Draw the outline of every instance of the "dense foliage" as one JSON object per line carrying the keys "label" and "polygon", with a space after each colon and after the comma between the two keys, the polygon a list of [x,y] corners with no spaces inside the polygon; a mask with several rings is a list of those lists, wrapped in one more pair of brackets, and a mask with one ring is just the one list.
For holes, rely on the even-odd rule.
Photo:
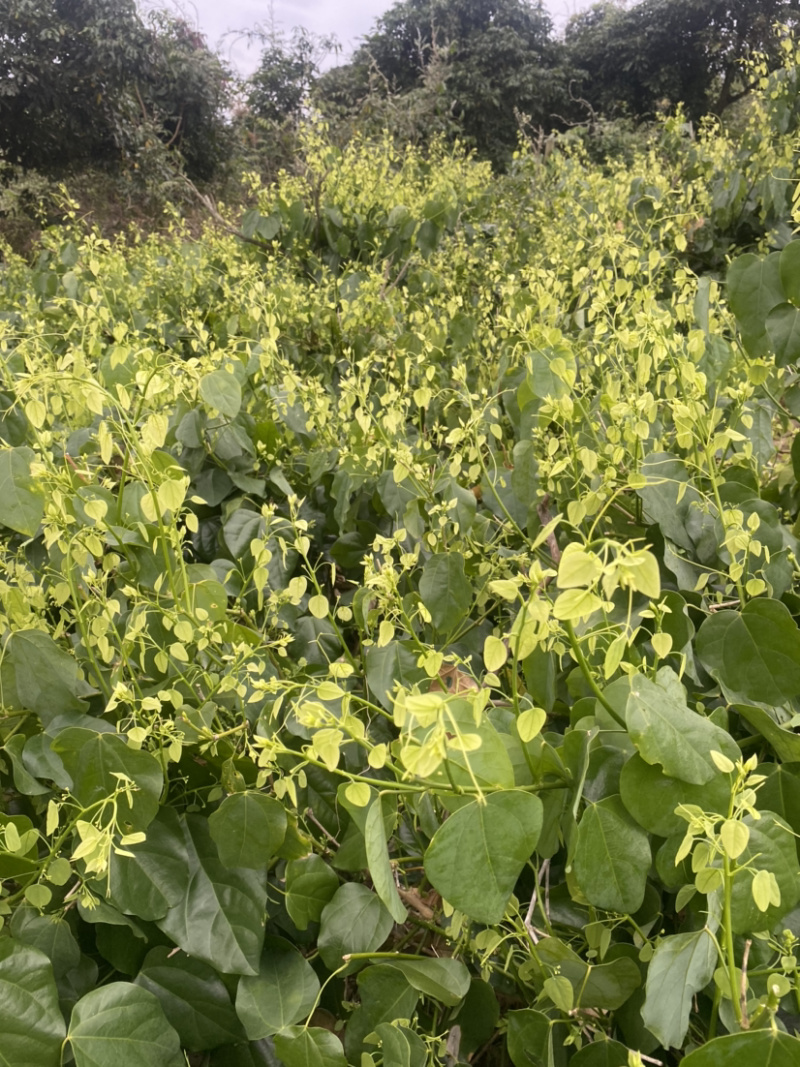
{"label": "dense foliage", "polygon": [[518,155],[507,177],[447,149],[397,151],[391,139],[333,147],[323,126],[304,128],[304,171],[263,188],[255,175],[241,240],[210,230],[194,241],[177,222],[171,234],[113,243],[78,227],[48,231],[32,264],[6,252],[0,275],[0,638],[0,921],[0,1058],[16,1067],[172,1067],[177,1064],[389,1067],[511,1062],[516,1067],[616,1067],[643,1062],[700,1067],[798,1063],[800,884],[796,836],[800,831],[800,598],[798,594],[800,243],[792,239],[796,142],[791,125],[799,58],[787,43],[784,68],[762,80],[746,124],[731,137],[708,125],[695,137],[678,116],[623,160],[594,166],[576,135]]}

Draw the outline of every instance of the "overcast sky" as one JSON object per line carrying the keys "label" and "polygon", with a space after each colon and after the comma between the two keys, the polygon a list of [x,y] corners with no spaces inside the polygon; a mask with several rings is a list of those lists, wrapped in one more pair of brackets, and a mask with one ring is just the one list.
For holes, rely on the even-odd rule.
{"label": "overcast sky", "polygon": [[[271,11],[279,28],[289,33],[294,26],[301,25],[318,34],[335,34],[341,45],[344,58],[357,45],[358,38],[371,30],[374,20],[393,5],[393,0],[274,0],[274,4],[268,0],[143,0],[142,7],[165,7],[179,10],[205,34],[210,45],[217,48],[245,75],[257,65],[258,51],[257,46],[248,49],[245,43],[233,35],[222,40],[228,31],[244,30],[269,23]],[[591,0],[547,0],[547,6],[557,25],[561,25],[569,15],[588,6]]]}

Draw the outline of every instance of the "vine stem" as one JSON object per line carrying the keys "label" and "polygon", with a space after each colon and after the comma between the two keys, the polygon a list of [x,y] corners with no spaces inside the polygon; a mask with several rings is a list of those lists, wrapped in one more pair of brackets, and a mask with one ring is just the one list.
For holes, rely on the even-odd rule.
{"label": "vine stem", "polygon": [[570,621],[565,621],[564,626],[573,654],[583,675],[596,699],[622,729],[627,729],[626,723],[605,697],[595,681],[592,672],[580,646]]}

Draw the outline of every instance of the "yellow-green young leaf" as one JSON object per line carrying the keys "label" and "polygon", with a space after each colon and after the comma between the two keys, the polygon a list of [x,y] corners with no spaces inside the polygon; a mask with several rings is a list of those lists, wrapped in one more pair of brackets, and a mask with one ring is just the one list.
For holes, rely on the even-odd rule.
{"label": "yellow-green young leaf", "polygon": [[557,583],[560,589],[569,589],[590,586],[601,576],[603,569],[602,561],[593,553],[587,551],[580,545],[576,543],[570,543],[565,549],[562,555],[558,570]]}
{"label": "yellow-green young leaf", "polygon": [[651,639],[651,643],[658,657],[663,658],[669,654],[672,648],[673,640],[670,634],[662,632],[653,635]]}
{"label": "yellow-green young leaf", "polygon": [[380,624],[377,645],[380,648],[384,647],[390,643],[394,638],[395,630],[393,624],[387,620],[383,620]]}
{"label": "yellow-green young leaf", "polygon": [[698,871],[695,877],[695,886],[700,893],[707,895],[721,887],[722,883],[722,872],[719,868],[711,867],[704,867]]}
{"label": "yellow-green young leaf", "polygon": [[327,599],[323,594],[318,594],[309,599],[308,607],[310,612],[313,617],[319,620],[326,618],[329,611],[329,604]]}
{"label": "yellow-green young leaf", "polygon": [[511,580],[499,579],[490,582],[488,587],[490,592],[494,595],[506,600],[511,601],[515,600],[518,596],[519,588],[518,584]]}
{"label": "yellow-green young leaf", "polygon": [[605,654],[603,671],[605,680],[609,680],[619,667],[621,661],[628,643],[627,635],[621,634],[614,639],[608,647]]}
{"label": "yellow-green young leaf", "polygon": [[98,444],[102,461],[106,465],[110,463],[113,453],[113,437],[106,422],[102,421],[98,428]]}
{"label": "yellow-green young leaf", "polygon": [[46,408],[43,402],[36,399],[32,399],[25,404],[25,414],[35,429],[41,429],[45,423],[46,415]]}
{"label": "yellow-green young leaf", "polygon": [[52,799],[48,803],[46,821],[46,834],[49,836],[53,834],[58,827],[59,823],[59,808]]}
{"label": "yellow-green young leaf", "polygon": [[380,769],[385,765],[387,757],[387,745],[382,743],[371,749],[368,755],[368,765],[374,769]]}
{"label": "yellow-green young leaf", "polygon": [[369,804],[372,794],[369,786],[362,782],[352,782],[345,788],[345,794],[348,800],[355,806],[359,808],[365,807]]}
{"label": "yellow-green young leaf", "polygon": [[587,590],[571,589],[559,595],[554,604],[553,611],[555,618],[561,621],[569,621],[587,618],[602,608],[603,604],[601,598]]}
{"label": "yellow-green young leaf", "polygon": [[520,714],[516,721],[516,729],[521,741],[526,744],[539,734],[546,720],[546,713],[542,708],[536,707],[526,709]]}
{"label": "yellow-green young leaf", "polygon": [[770,905],[772,898],[772,889],[770,873],[764,870],[759,870],[754,875],[751,887],[752,896],[755,903],[759,910],[763,912],[767,911]]}
{"label": "yellow-green young leaf", "polygon": [[43,885],[39,884],[34,884],[26,888],[24,892],[25,899],[34,907],[38,909],[43,909],[50,903],[52,896],[50,889]]}
{"label": "yellow-green young leaf", "polygon": [[21,850],[21,838],[17,827],[13,822],[9,822],[5,828],[5,846],[10,853],[15,853]]}
{"label": "yellow-green young leaf", "polygon": [[105,501],[101,499],[95,499],[87,502],[84,506],[84,510],[89,517],[96,522],[101,521],[107,513],[108,507]]}
{"label": "yellow-green young leaf", "polygon": [[64,857],[60,857],[51,862],[47,869],[46,876],[49,881],[58,886],[64,886],[69,880],[72,873],[72,867],[68,859]]}
{"label": "yellow-green young leaf", "polygon": [[177,512],[183,503],[188,485],[188,481],[182,478],[180,479],[166,479],[159,487],[157,492],[159,507],[162,514],[167,511]]}
{"label": "yellow-green young leaf", "polygon": [[148,453],[162,447],[165,441],[168,428],[168,421],[167,416],[159,413],[154,413],[149,415],[141,430],[141,435],[143,443]]}
{"label": "yellow-green young leaf", "polygon": [[660,596],[661,589],[659,567],[656,557],[649,550],[642,550],[626,558],[620,569],[625,573],[626,585],[654,600]]}
{"label": "yellow-green young leaf", "polygon": [[709,754],[713,762],[720,772],[728,774],[734,771],[735,767],[734,763],[726,756],[722,753],[716,750],[710,750]]}
{"label": "yellow-green young leaf", "polygon": [[331,773],[338,765],[340,753],[340,746],[343,740],[343,733],[336,729],[327,728],[317,731],[313,738],[312,749]]}
{"label": "yellow-green young leaf", "polygon": [[738,820],[728,819],[723,823],[719,834],[722,845],[729,858],[735,860],[743,853],[749,843],[750,833],[748,826]]}
{"label": "yellow-green young leaf", "polygon": [[556,1007],[563,1012],[567,1013],[571,1011],[574,1005],[574,991],[571,983],[564,975],[558,975],[546,979],[543,986],[543,991],[553,1002]]}
{"label": "yellow-green young leaf", "polygon": [[507,660],[508,655],[508,651],[503,640],[492,635],[488,635],[484,643],[483,656],[485,665],[488,670],[493,672],[501,668]]}

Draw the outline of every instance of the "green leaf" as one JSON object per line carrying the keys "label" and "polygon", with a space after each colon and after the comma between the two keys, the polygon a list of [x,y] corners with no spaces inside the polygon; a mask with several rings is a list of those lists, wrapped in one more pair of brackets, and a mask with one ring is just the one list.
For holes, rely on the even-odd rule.
{"label": "green leaf", "polygon": [[800,762],[800,737],[790,729],[786,729],[778,724],[769,712],[759,707],[737,703],[733,705],[738,714],[768,742],[780,760],[786,762]]}
{"label": "green leaf", "polygon": [[610,1039],[597,1039],[586,1045],[575,1054],[570,1062],[570,1067],[629,1067],[628,1048],[618,1042]]}
{"label": "green leaf", "polygon": [[21,447],[0,450],[0,523],[18,533],[28,537],[34,536],[42,519],[44,510],[44,496],[40,488],[33,479],[30,472],[31,463],[37,458],[31,448]]}
{"label": "green leaf", "polygon": [[376,797],[369,806],[364,829],[367,861],[374,888],[379,897],[396,923],[404,923],[408,914],[398,894],[389,857],[386,834],[380,797]]}
{"label": "green leaf", "polygon": [[303,1028],[298,1026],[293,1026],[274,1036],[275,1052],[285,1067],[346,1067],[346,1061],[341,1043],[337,1037],[328,1030],[318,1027]]}
{"label": "green leaf", "polygon": [[146,841],[126,847],[131,856],[111,855],[109,870],[109,891],[111,900],[121,911],[149,921],[156,921],[164,918],[170,909],[178,905],[188,893],[190,881],[189,854],[182,824],[172,809],[164,808],[147,828]]}
{"label": "green leaf", "polygon": [[178,1034],[168,1022],[157,998],[150,992],[131,983],[116,982],[92,990],[79,1000],[72,1012],[68,1036],[76,1067],[181,1067],[186,1062],[181,1052]]}
{"label": "green leaf", "polygon": [[749,602],[741,612],[727,611],[716,612],[704,621],[698,632],[695,647],[698,658],[712,676],[740,699],[766,704],[781,705],[800,693],[800,631],[786,606],[778,601],[760,598]]}
{"label": "green leaf", "polygon": [[457,551],[434,554],[424,565],[419,587],[420,595],[425,606],[429,611],[434,628],[441,633],[451,633],[467,615],[472,599],[472,587],[465,574],[465,558]]}
{"label": "green leaf", "polygon": [[60,757],[73,783],[71,792],[85,808],[113,793],[115,789],[124,784],[115,776],[122,773],[133,782],[130,802],[124,793],[118,797],[118,817],[122,826],[134,831],[144,831],[157,814],[163,785],[163,773],[159,761],[150,752],[130,748],[119,734],[106,732],[100,733],[78,727],[69,727],[59,733],[53,742],[52,749]]}
{"label": "green leaf", "polygon": [[242,392],[240,384],[234,375],[225,370],[219,370],[206,375],[200,380],[199,387],[200,394],[205,403],[228,418],[233,420],[238,414],[242,405]]}
{"label": "green leaf", "polygon": [[56,915],[41,915],[36,909],[29,907],[19,907],[10,921],[10,931],[15,940],[37,949],[45,954],[51,962],[56,980],[60,980],[67,972],[79,965],[81,957],[80,948],[67,922]]}
{"label": "green leaf", "polygon": [[229,993],[216,971],[206,964],[181,953],[176,954],[166,946],[158,946],[148,953],[134,982],[157,997],[164,1013],[179,1035],[181,1045],[190,1051],[201,1051],[244,1040],[244,1032],[234,1009]]}
{"label": "green leaf", "polygon": [[739,257],[730,264],[727,276],[729,304],[741,327],[745,347],[752,356],[759,356],[764,352],[765,323],[769,313],[776,305],[786,301],[781,279],[780,252],[761,257],[751,253]]}
{"label": "green leaf", "polygon": [[[751,870],[737,870],[733,879],[731,912],[733,932],[737,934],[750,934],[756,930],[770,929],[794,908],[800,898],[800,881],[795,840],[789,825],[772,812],[763,810],[757,820],[748,815],[743,821],[750,834],[747,845],[736,863],[739,868],[751,861]],[[760,869],[769,872],[776,879],[781,896],[780,904],[764,910],[758,908],[752,894],[753,872]]]}
{"label": "green leaf", "polygon": [[375,1031],[380,1041],[383,1054],[383,1061],[386,1067],[425,1067],[428,1059],[427,1052],[427,1047],[419,1035],[409,1028],[401,1026],[395,1022],[386,1022],[376,1026]]}
{"label": "green leaf", "polygon": [[771,347],[776,356],[776,364],[780,367],[784,367],[797,361],[800,357],[800,311],[790,303],[781,303],[772,309],[766,319],[766,330],[769,337]]}
{"label": "green leaf", "polygon": [[0,1063],[4,1067],[59,1067],[61,1060],[61,1046],[65,1033],[64,1021],[59,1009],[58,996],[50,960],[39,950],[4,937],[0,942]]}
{"label": "green leaf", "polygon": [[74,657],[63,651],[48,634],[40,630],[18,630],[9,637],[6,647],[6,659],[13,667],[17,694],[22,706],[36,713],[45,728],[58,716],[83,713],[87,706],[83,698],[93,691],[86,683],[79,666]]}
{"label": "green leaf", "polygon": [[159,926],[186,953],[206,962],[220,972],[228,974],[257,974],[264,934],[266,898],[265,879],[263,873],[244,868],[227,869],[219,860],[217,850],[209,832],[207,820],[199,816],[190,815],[181,818],[185,851],[188,858],[189,887],[181,900],[157,921]]}
{"label": "green leaf", "polygon": [[424,863],[426,874],[431,883],[446,900],[475,921],[491,924],[500,922],[521,871],[535,848],[542,827],[543,811],[541,801],[532,794],[509,790],[488,795],[483,802],[473,802],[455,812],[436,832],[425,854]]}
{"label": "green leaf", "polygon": [[800,307],[800,241],[792,240],[782,249],[780,256],[780,279],[785,298]]}
{"label": "green leaf", "polygon": [[373,645],[367,649],[365,658],[367,683],[370,689],[384,708],[391,711],[394,705],[391,695],[399,684],[408,688],[427,677],[423,668],[417,666],[417,655],[412,652],[410,644],[392,640],[383,648]]}
{"label": "green leaf", "polygon": [[508,1018],[507,1042],[508,1052],[514,1067],[566,1067],[569,1054],[563,1043],[566,1033],[566,1028],[550,1019],[542,1013],[531,1009],[509,1011]]}
{"label": "green leaf", "polygon": [[240,978],[236,995],[236,1011],[250,1040],[259,1040],[305,1019],[313,1009],[319,990],[319,981],[313,969],[297,949],[281,938],[266,937],[258,974]]}
{"label": "green leaf", "polygon": [[348,1022],[345,1034],[345,1052],[350,1063],[357,1063],[364,1048],[364,1039],[382,1023],[392,1023],[396,1019],[412,1019],[420,997],[419,992],[410,986],[404,975],[393,967],[381,963],[368,966],[358,976],[357,980],[360,1005],[353,1013]]}
{"label": "green leaf", "polygon": [[573,863],[575,876],[584,895],[596,907],[625,914],[635,913],[642,904],[651,855],[647,834],[632,819],[625,808],[620,797],[615,795],[588,805],[579,823]]}
{"label": "green leaf", "polygon": [[692,1000],[712,979],[718,960],[716,946],[710,931],[705,927],[699,931],[674,935],[664,938],[657,946],[649,965],[646,984],[646,999],[641,1013],[645,1025],[665,1047],[681,1048],[688,1029]]}
{"label": "green leaf", "polygon": [[331,971],[342,966],[344,956],[351,953],[366,953],[376,951],[385,942],[393,926],[392,917],[378,897],[366,887],[357,883],[346,883],[340,887],[322,911],[318,947],[322,960]]}
{"label": "green leaf", "polygon": [[620,776],[620,795],[627,810],[640,825],[650,833],[662,837],[667,837],[686,830],[686,821],[674,813],[679,804],[694,804],[709,812],[727,813],[730,794],[730,782],[726,775],[716,774],[704,785],[694,785],[665,775],[659,765],[648,764],[636,753],[623,766]]}
{"label": "green leaf", "polygon": [[311,855],[290,861],[286,867],[286,893],[285,904],[288,913],[298,930],[305,931],[310,922],[318,922],[325,906],[332,898],[339,886],[338,876],[319,855]]}
{"label": "green leaf", "polygon": [[286,811],[279,801],[262,793],[244,791],[226,797],[218,809],[210,815],[208,822],[211,835],[217,846],[220,859],[224,866],[231,868],[237,867],[257,869],[265,868],[283,844],[287,826]]}
{"label": "green leaf", "polygon": [[761,1067],[796,1067],[800,1060],[800,1039],[776,1029],[764,1029],[718,1037],[690,1053],[682,1061],[682,1067],[741,1067],[746,1064]]}
{"label": "green leaf", "polygon": [[412,987],[424,995],[431,997],[450,1007],[456,1006],[467,995],[470,985],[470,975],[465,965],[459,960],[442,958],[438,959],[404,960],[390,961],[388,965],[400,971]]}
{"label": "green leaf", "polygon": [[694,552],[694,543],[687,529],[691,505],[700,501],[700,495],[692,483],[686,467],[680,458],[668,453],[649,453],[640,466],[640,472],[647,480],[647,485],[636,491],[643,503],[647,523],[657,523],[667,538],[688,551]]}
{"label": "green leaf", "polygon": [[669,668],[661,668],[655,682],[638,673],[631,678],[631,690],[626,707],[626,719],[628,731],[642,758],[649,764],[660,764],[668,776],[696,785],[704,785],[718,773],[708,753],[714,748],[735,760],[740,756],[737,746],[726,732],[701,715],[691,711],[686,704],[682,688],[668,685],[675,676]]}

